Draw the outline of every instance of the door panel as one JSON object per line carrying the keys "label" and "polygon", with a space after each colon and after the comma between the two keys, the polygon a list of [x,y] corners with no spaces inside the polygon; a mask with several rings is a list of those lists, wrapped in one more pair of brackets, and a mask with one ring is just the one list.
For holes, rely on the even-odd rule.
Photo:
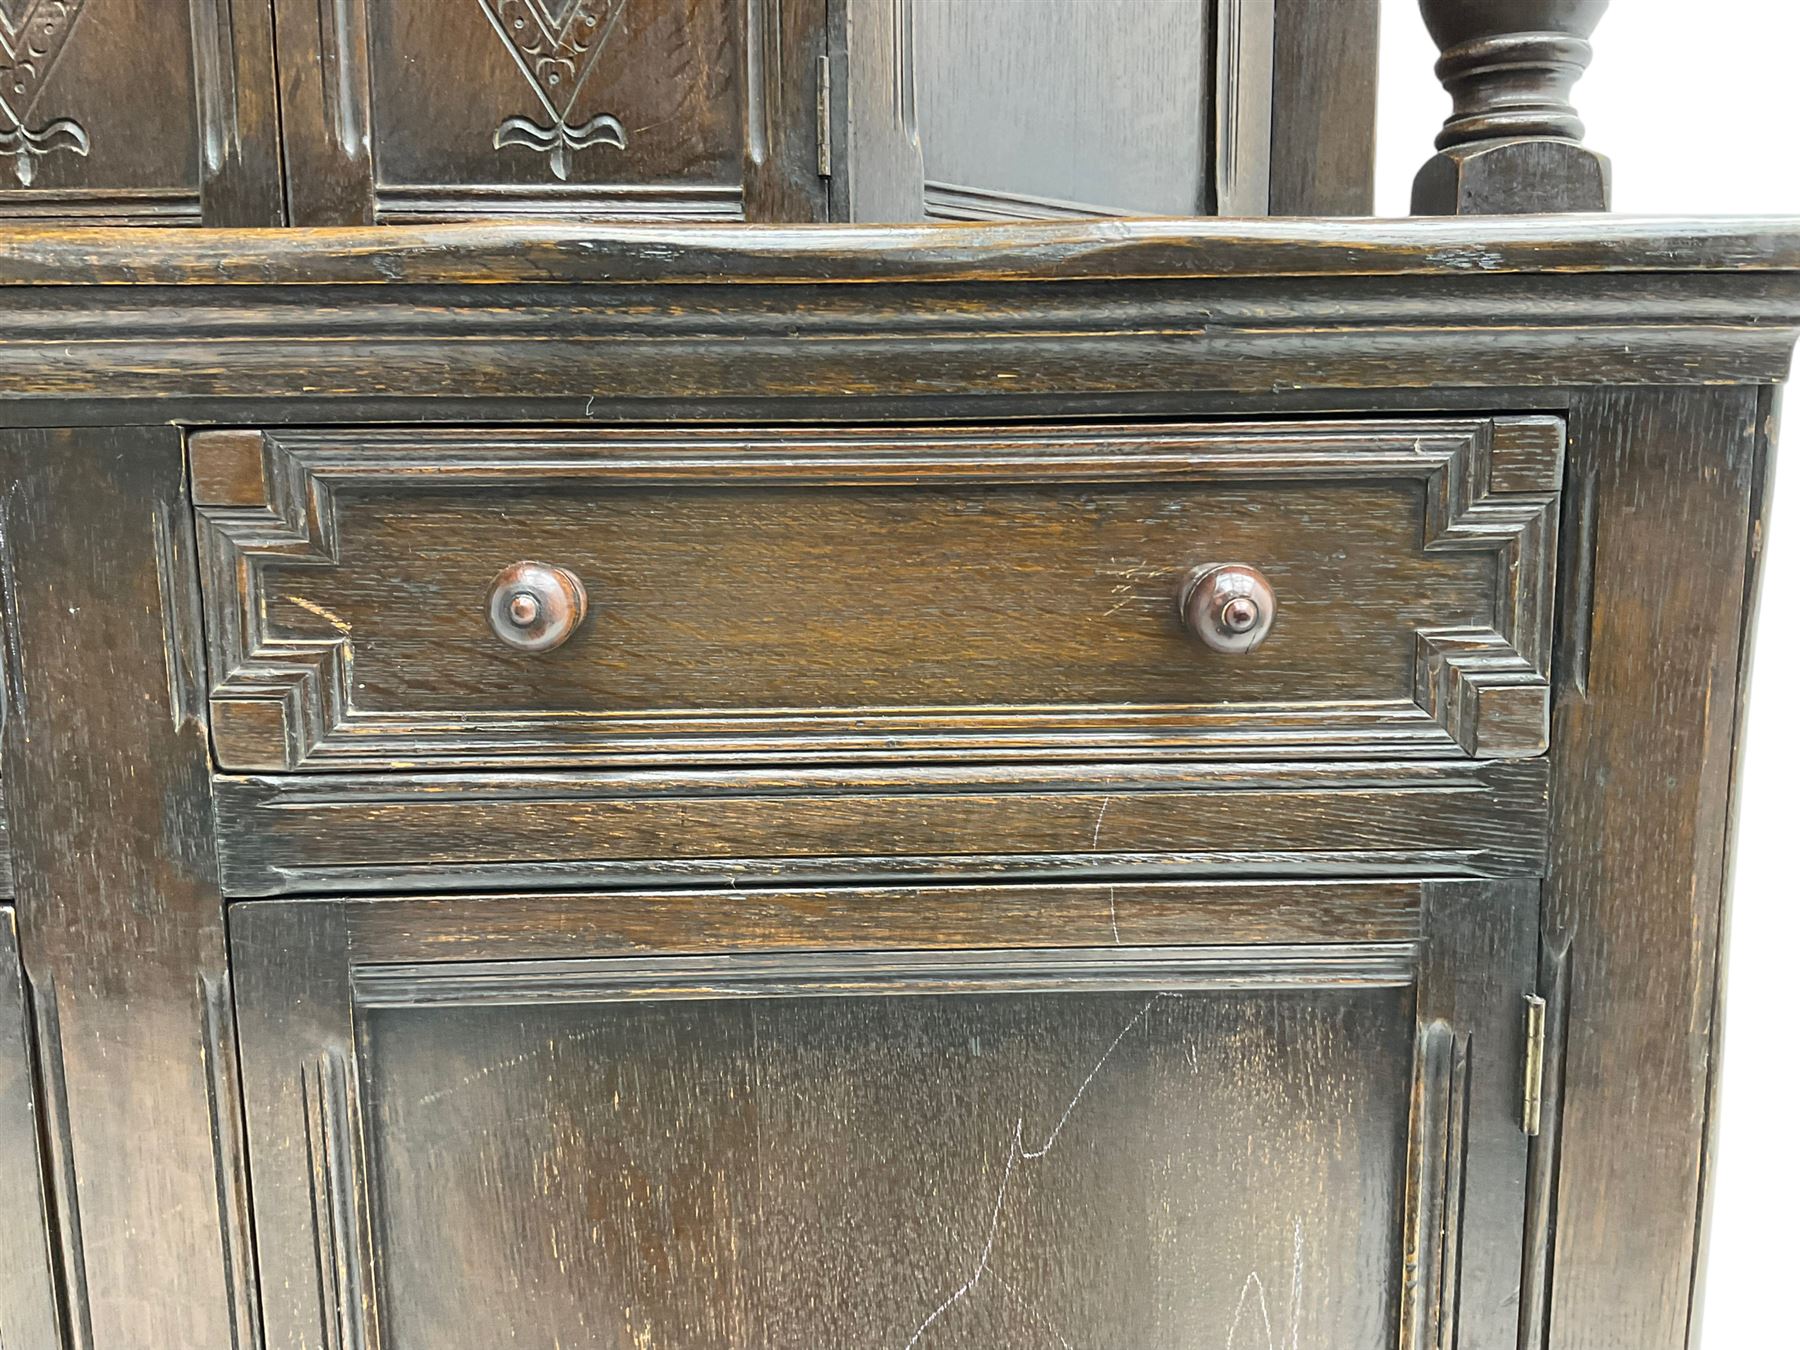
{"label": "door panel", "polygon": [[546,958],[515,930],[488,945],[429,900],[250,902],[232,911],[262,1269],[269,1344],[313,1347],[361,1337],[390,1347],[431,1346],[1188,1345],[1210,1341],[1356,1347],[1499,1343],[1516,1322],[1525,1142],[1517,1114],[1518,1014],[1532,957],[1536,883],[1393,884],[1387,909],[1412,907],[1418,936],[1267,944],[1205,931],[1226,885],[1187,882],[1197,919],[1160,925],[1164,945],[917,952],[798,951],[714,924],[698,949],[620,957],[600,893],[583,953],[579,907],[564,910]]}
{"label": "door panel", "polygon": [[0,1238],[0,1347],[51,1347],[61,1343],[51,1256],[52,1244],[40,1139],[40,1104],[36,1090],[28,1006],[12,907],[0,904],[0,1214],[5,1216],[4,1234]]}
{"label": "door panel", "polygon": [[1193,1346],[1238,1321],[1244,1334],[1266,1314],[1306,1345],[1379,1345],[1393,1322],[1412,1025],[1412,991],[1377,985],[1335,991],[1185,990],[969,994],[380,1008],[364,1016],[361,1046],[384,1338],[396,1346],[598,1344],[708,1346],[1050,1345]]}
{"label": "door panel", "polygon": [[10,217],[42,222],[260,226],[281,224],[272,40],[267,0],[0,0],[0,222]]}
{"label": "door panel", "polygon": [[826,49],[824,0],[333,0],[275,0],[289,192],[295,223],[307,225],[530,215],[809,220],[826,214],[826,183],[817,170],[817,66]]}

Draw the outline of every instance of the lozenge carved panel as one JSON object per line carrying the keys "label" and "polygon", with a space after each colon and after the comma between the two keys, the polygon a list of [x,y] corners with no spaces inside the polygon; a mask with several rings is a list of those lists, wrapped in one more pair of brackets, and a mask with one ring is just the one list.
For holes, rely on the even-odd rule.
{"label": "lozenge carved panel", "polygon": [[816,162],[817,68],[826,47],[824,0],[277,0],[289,198],[299,225],[530,215],[804,220],[824,216],[827,187]]}
{"label": "lozenge carved panel", "polygon": [[272,42],[267,6],[245,0],[0,0],[0,218],[76,223],[271,225],[281,223]]}

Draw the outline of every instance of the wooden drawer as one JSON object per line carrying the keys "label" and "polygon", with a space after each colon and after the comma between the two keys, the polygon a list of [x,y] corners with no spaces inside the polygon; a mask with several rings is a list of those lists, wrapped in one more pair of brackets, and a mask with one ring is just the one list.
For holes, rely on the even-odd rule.
{"label": "wooden drawer", "polygon": [[[1073,759],[1519,757],[1545,750],[1555,513],[1563,436],[1557,419],[1529,418],[867,431],[209,432],[191,439],[219,760],[240,769]],[[590,601],[584,623],[556,650],[523,652],[496,637],[488,595],[498,573],[528,559],[578,575]],[[1258,568],[1274,591],[1274,625],[1255,651],[1216,652],[1186,631],[1177,605],[1191,576],[1215,563]]]}

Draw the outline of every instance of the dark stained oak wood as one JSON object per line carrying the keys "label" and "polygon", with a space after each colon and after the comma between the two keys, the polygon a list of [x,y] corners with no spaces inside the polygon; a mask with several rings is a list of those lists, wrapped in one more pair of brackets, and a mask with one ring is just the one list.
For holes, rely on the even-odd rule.
{"label": "dark stained oak wood", "polygon": [[[989,432],[690,434],[592,439],[549,431],[412,436],[202,433],[191,442],[208,612],[215,749],[230,769],[917,758],[1527,756],[1543,752],[1547,730],[1547,657],[1562,431],[1555,418],[1487,421],[996,429]],[[1180,623],[1182,578],[1193,569],[1239,561],[1261,568],[1282,591],[1280,619],[1256,653],[1213,652]],[[554,650],[520,651],[489,622],[490,579],[524,553],[583,577],[593,614]]]}
{"label": "dark stained oak wood", "polygon": [[271,29],[267,0],[17,0],[0,6],[0,225],[9,230],[19,221],[91,224],[265,226],[283,221]]}
{"label": "dark stained oak wood", "polygon": [[[1675,1350],[1688,1339],[1707,1164],[1730,784],[1773,399],[1800,326],[1800,228],[1793,222],[1137,222],[913,231],[399,226],[373,233],[21,232],[1,240],[0,419],[160,426],[6,432],[6,789],[61,1282],[80,1344],[232,1344],[335,1346],[648,1334],[648,1344],[873,1343],[1057,1344],[997,1280],[1088,1344],[1257,1343],[1262,1313],[1303,1344]],[[804,756],[806,736],[696,762],[691,725],[642,763],[470,738],[470,709],[542,715],[552,741],[621,688],[667,718],[759,716],[792,687],[818,710],[1156,702],[1161,675],[1075,623],[1062,586],[1140,552],[1162,505],[1194,519],[1227,501],[1296,573],[1266,569],[1283,606],[1261,661],[1323,587],[1341,597],[1343,642],[1280,673],[1305,706],[1371,684],[1380,602],[1496,614],[1538,637],[1530,705],[1471,715],[1442,648],[1385,667],[1438,737],[1336,760],[1310,744],[1113,756],[1082,730],[1069,753]],[[589,651],[612,602],[641,616],[630,657],[502,682],[480,654],[494,575],[525,558],[571,567],[595,591],[587,623],[548,660]],[[1478,506],[1530,500],[1536,543],[1448,561],[1424,544]],[[394,738],[303,686],[337,619],[355,634],[337,685],[403,726]],[[205,742],[213,678],[270,719]],[[1545,1000],[1547,1082],[1526,1082],[1525,994]],[[1040,1168],[1022,1127],[1025,1104],[1069,1131]],[[959,611],[1006,641],[958,669]],[[1158,641],[1180,642],[1172,590],[1198,555],[1169,564]],[[249,1293],[248,1147],[261,1300]],[[595,567],[624,550],[657,585]],[[280,772],[221,771],[246,747]],[[1298,1218],[1309,1294],[1291,1295]],[[1261,1211],[1230,1178],[1269,1177]]]}
{"label": "dark stained oak wood", "polygon": [[[12,340],[0,348],[5,418],[42,421],[51,405],[97,409],[175,394],[204,422],[215,400],[280,403],[291,414],[332,421],[377,399],[388,417],[442,416],[461,399],[524,416],[525,400],[560,400],[561,416],[617,420],[680,407],[688,420],[710,416],[715,401],[752,405],[761,421],[821,416],[816,399],[838,400],[837,416],[927,416],[952,397],[983,405],[989,417],[1101,398],[1129,410],[1134,398],[1327,390],[1677,382],[1769,382],[1785,377],[1800,316],[1795,230],[1785,224],[1624,226],[1610,249],[1585,223],[1531,221],[1485,233],[1467,224],[1295,227],[1300,239],[1280,244],[1269,227],[1132,222],[1115,230],[1051,225],[864,232],[708,230],[690,251],[679,234],[620,226],[562,237],[535,226],[393,231],[391,253],[362,236],[318,236],[317,275],[351,282],[340,288],[253,286],[299,275],[291,234],[183,236],[203,253],[175,258],[148,236],[129,258],[116,254],[117,232],[97,232],[72,253],[67,235],[16,236],[0,243],[0,278],[20,282],[64,264],[63,282],[10,292]],[[67,285],[73,276],[168,282],[172,288]],[[569,281],[541,284],[542,268],[561,269]],[[363,283],[396,278],[374,301]],[[676,280],[632,281],[652,268]]]}
{"label": "dark stained oak wood", "polygon": [[[1380,0],[1274,0],[1274,37],[1269,168],[1269,215],[1285,217],[1371,215],[1373,208]],[[1389,21],[1409,22],[1409,15]]]}
{"label": "dark stained oak wood", "polygon": [[1584,129],[1568,96],[1592,55],[1589,37],[1611,0],[1516,0],[1487,4],[1455,0],[1420,0],[1425,23],[1443,53],[1435,70],[1454,100],[1453,111],[1437,138],[1439,153],[1422,168],[1413,185],[1414,214],[1484,214],[1607,210],[1610,198],[1609,161],[1580,143]]}
{"label": "dark stained oak wood", "polygon": [[746,296],[748,282],[955,282],[1426,276],[1442,279],[1461,275],[1791,272],[1800,266],[1800,222],[1791,217],[1575,217],[1490,220],[1144,220],[965,225],[764,228],[724,225],[695,230],[678,224],[505,221],[396,227],[388,230],[170,231],[135,233],[93,229],[17,229],[0,236],[0,285],[86,286],[107,283],[306,286],[548,282],[564,286],[598,283],[716,284],[729,277],[734,295]]}
{"label": "dark stained oak wood", "polygon": [[28,992],[25,987],[12,907],[0,904],[0,1213],[6,1216],[7,1230],[0,1242],[0,1346],[53,1347],[61,1342],[60,1316],[54,1270],[54,1242],[41,1141],[44,1106],[39,1097]]}
{"label": "dark stained oak wood", "polygon": [[356,960],[373,965],[424,960],[518,960],[641,955],[670,950],[697,954],[766,951],[1010,949],[1041,946],[1050,932],[1065,946],[1177,946],[1198,930],[1210,945],[1411,942],[1422,934],[1423,895],[1433,882],[1354,881],[1150,881],[981,884],[962,880],[952,883],[795,889],[778,887],[425,896],[352,902],[351,950]]}
{"label": "dark stained oak wood", "polygon": [[[1013,1343],[1056,1332],[1147,1343],[1278,1322],[1320,1343],[1434,1346],[1459,1318],[1465,1343],[1496,1339],[1517,1311],[1493,1296],[1516,1266],[1524,1139],[1505,1104],[1536,909],[1535,883],[1389,889],[1422,916],[1422,940],[1217,948],[1210,905],[1163,929],[1169,946],[895,955],[778,953],[609,959],[598,928],[585,955],[517,962],[495,948],[437,945],[444,918],[412,901],[254,903],[233,911],[261,1250],[295,1277],[265,1294],[270,1345],[497,1338],[545,1345],[580,1334],[688,1344]],[[1477,1212],[1447,1201],[1473,1184],[1496,1201]],[[571,910],[561,950],[579,949],[581,918]],[[884,1278],[872,1282],[862,1253],[878,1253]]]}
{"label": "dark stained oak wood", "polygon": [[[359,225],[495,217],[738,219],[764,221],[1072,218],[1137,213],[1259,215],[1270,209],[1318,214],[1365,210],[1372,180],[1375,7],[1366,1],[1272,0],[1044,0],[1002,6],[953,0],[304,0],[22,0],[0,8],[0,61],[8,92],[0,107],[0,155],[17,165],[17,188],[0,188],[0,217],[108,223]],[[153,86],[135,78],[140,66],[173,74]]]}
{"label": "dark stained oak wood", "polygon": [[816,165],[817,64],[826,53],[825,0],[584,0],[548,6],[525,0],[473,0],[452,6],[429,0],[276,0],[289,202],[297,225],[362,224],[493,216],[630,216],[797,221],[826,218],[827,192]]}
{"label": "dark stained oak wood", "polygon": [[[1567,1045],[1564,1053],[1549,1344],[1672,1348],[1686,1345],[1714,1058],[1716,984],[1727,834],[1752,538],[1751,505],[1768,451],[1763,403],[1756,391],[1595,391],[1571,407],[1570,519],[1577,522],[1554,717],[1552,794],[1557,817],[1547,895],[1548,943],[1567,947]],[[1674,706],[1693,707],[1695,715],[1668,718]]]}
{"label": "dark stained oak wood", "polygon": [[[13,889],[11,849],[9,845],[5,789],[4,782],[0,782],[0,896],[10,895]],[[4,652],[0,650],[0,681],[4,681],[5,656]]]}
{"label": "dark stained oak wood", "polygon": [[164,428],[3,433],[0,437],[0,595],[5,599],[6,715],[0,748],[7,784],[20,945],[32,996],[62,1273],[75,1345],[250,1346],[256,1328],[235,1049],[216,858],[192,534],[184,515],[180,433]]}
{"label": "dark stained oak wood", "polygon": [[398,888],[844,880],[1086,874],[1119,878],[1178,875],[1302,876],[1513,876],[1541,874],[1547,829],[1545,764],[1541,759],[1464,765],[1413,763],[1259,767],[1103,765],[1061,768],[942,768],[506,775],[447,774],[226,778],[219,781],[221,862],[233,894],[348,892]]}

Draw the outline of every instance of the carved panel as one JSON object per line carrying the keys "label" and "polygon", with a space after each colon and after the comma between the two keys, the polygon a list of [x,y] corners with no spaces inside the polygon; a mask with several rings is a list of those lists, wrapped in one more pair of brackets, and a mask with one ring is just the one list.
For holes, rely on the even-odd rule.
{"label": "carved panel", "polygon": [[281,213],[276,151],[271,32],[266,6],[244,0],[0,0],[0,217],[147,224],[279,224]]}
{"label": "carved panel", "polygon": [[[931,433],[685,434],[207,433],[191,442],[206,576],[214,729],[220,759],[232,768],[811,760],[1538,755],[1547,743],[1547,656],[1561,426],[1552,418]],[[1272,637],[1246,656],[1207,653],[1180,628],[1173,599],[1190,568],[1222,560],[1252,563],[1273,579],[1282,608]],[[495,572],[524,557],[572,568],[593,595],[588,623],[554,653],[518,653],[488,631],[486,592]]]}
{"label": "carved panel", "polygon": [[298,223],[453,219],[477,214],[807,219],[824,213],[824,185],[815,162],[816,66],[825,49],[824,0],[293,0],[275,0],[283,56],[284,130],[289,148],[289,191]]}

